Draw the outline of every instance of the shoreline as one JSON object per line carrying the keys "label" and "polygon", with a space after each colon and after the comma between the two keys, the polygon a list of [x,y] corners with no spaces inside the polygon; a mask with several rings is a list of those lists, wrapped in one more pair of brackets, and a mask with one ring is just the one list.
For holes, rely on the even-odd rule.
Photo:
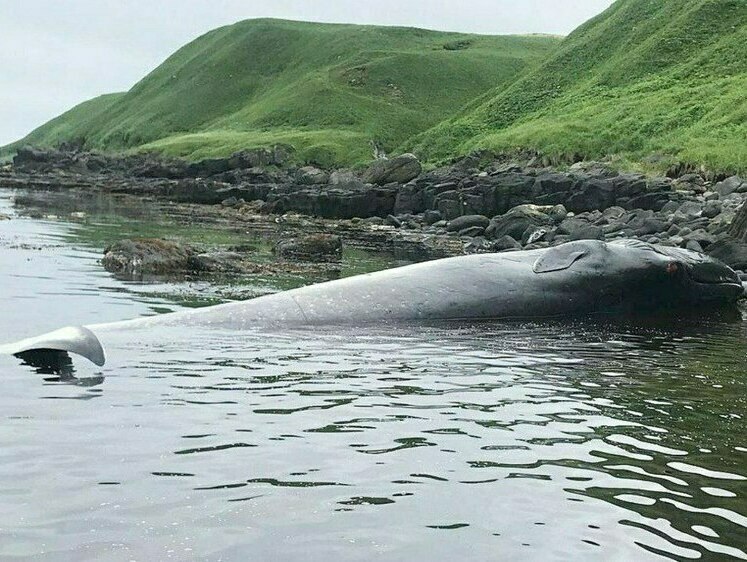
{"label": "shoreline", "polygon": [[747,269],[745,245],[730,235],[730,227],[747,198],[747,180],[734,176],[713,183],[694,173],[672,178],[618,172],[596,162],[581,162],[562,172],[531,161],[523,164],[494,162],[481,166],[476,156],[425,173],[412,155],[377,161],[361,174],[348,170],[326,171],[311,167],[285,167],[281,153],[270,151],[248,151],[225,158],[191,163],[145,155],[121,157],[82,152],[22,149],[12,166],[0,169],[0,188],[91,194],[104,193],[125,195],[182,205],[193,215],[203,219],[240,224],[283,223],[298,230],[338,233],[347,244],[381,251],[410,250],[421,260],[469,253],[541,248],[571,240],[633,238],[652,243],[681,247],[715,255],[736,269]]}

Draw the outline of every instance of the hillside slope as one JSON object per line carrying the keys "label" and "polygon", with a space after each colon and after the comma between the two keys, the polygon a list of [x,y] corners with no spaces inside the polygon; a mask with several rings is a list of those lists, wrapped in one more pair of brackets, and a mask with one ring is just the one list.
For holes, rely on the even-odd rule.
{"label": "hillside slope", "polygon": [[50,146],[64,140],[83,139],[89,148],[116,150],[141,147],[194,158],[228,153],[243,148],[281,142],[296,146],[300,159],[325,164],[351,163],[372,158],[372,143],[391,151],[415,133],[419,133],[451,115],[476,96],[512,80],[530,64],[537,63],[559,44],[559,39],[541,36],[480,36],[402,28],[310,23],[262,19],[245,21],[211,31],[180,49],[129,91],[95,99],[73,109],[41,127],[14,145],[25,143]]}
{"label": "hillside slope", "polygon": [[441,159],[479,149],[509,152],[525,148],[556,156],[594,158],[615,154],[664,166],[679,160],[735,173],[747,170],[747,6],[746,0],[618,0],[605,12],[581,26],[563,41],[560,48],[544,63],[508,87],[483,97],[460,114],[407,143],[428,159]]}

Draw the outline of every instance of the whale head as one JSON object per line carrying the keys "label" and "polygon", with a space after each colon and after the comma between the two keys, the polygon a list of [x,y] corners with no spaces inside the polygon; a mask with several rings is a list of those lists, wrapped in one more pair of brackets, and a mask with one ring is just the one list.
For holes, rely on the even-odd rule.
{"label": "whale head", "polygon": [[588,289],[588,294],[602,305],[607,301],[612,305],[618,304],[650,308],[687,307],[707,306],[712,307],[726,306],[734,303],[744,295],[744,289],[737,273],[721,262],[698,252],[627,239],[608,242],[593,240],[582,240],[568,243],[548,249],[533,265],[534,273],[544,274],[556,271],[567,271],[565,278],[561,278],[561,282],[580,282]]}

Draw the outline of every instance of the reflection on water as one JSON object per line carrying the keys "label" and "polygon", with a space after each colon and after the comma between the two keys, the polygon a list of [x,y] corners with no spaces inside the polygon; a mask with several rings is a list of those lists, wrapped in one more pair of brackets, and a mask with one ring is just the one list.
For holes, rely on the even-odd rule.
{"label": "reflection on water", "polygon": [[[173,329],[135,339],[130,333],[108,341],[109,363],[102,369],[78,361],[65,375],[39,374],[12,358],[0,358],[4,388],[0,398],[0,557],[45,556],[49,559],[371,560],[643,559],[747,559],[747,368],[747,320],[740,318],[646,322],[508,323],[292,333],[189,332]],[[130,292],[89,263],[91,251],[58,250],[31,254],[1,246],[0,281],[14,315],[0,318],[0,334],[47,328],[42,309],[61,323],[90,322],[90,309],[116,317],[137,316],[156,306],[175,308],[174,303]],[[59,225],[19,220],[0,223],[0,237],[8,234],[9,224],[32,240],[54,236]],[[34,293],[24,293],[12,279],[21,270]],[[18,252],[34,264],[26,270]]]}

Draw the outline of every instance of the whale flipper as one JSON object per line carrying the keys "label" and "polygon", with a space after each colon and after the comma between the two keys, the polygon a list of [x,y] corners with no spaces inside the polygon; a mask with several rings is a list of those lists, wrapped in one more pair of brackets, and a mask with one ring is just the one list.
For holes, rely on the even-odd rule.
{"label": "whale flipper", "polygon": [[37,354],[40,358],[47,357],[53,352],[72,353],[80,355],[88,359],[98,366],[103,366],[106,360],[103,348],[95,334],[86,327],[66,327],[37,337],[29,338],[10,344],[0,345],[0,353],[18,356],[25,360],[34,359]]}

